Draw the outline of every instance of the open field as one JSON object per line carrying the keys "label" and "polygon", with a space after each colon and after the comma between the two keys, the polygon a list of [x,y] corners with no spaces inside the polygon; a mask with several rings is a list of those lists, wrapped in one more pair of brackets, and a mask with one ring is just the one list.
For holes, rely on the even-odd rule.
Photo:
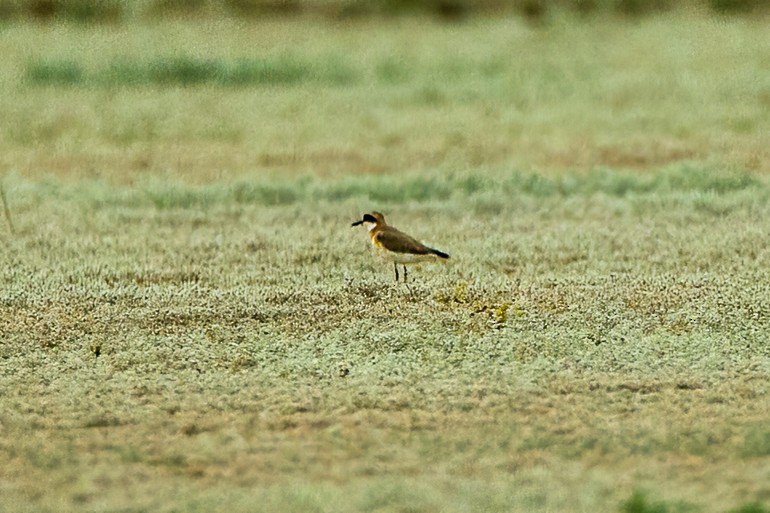
{"label": "open field", "polygon": [[[186,21],[115,26],[9,24],[0,30],[0,46],[8,51],[0,66],[0,163],[9,216],[3,214],[0,281],[0,511],[501,511],[767,512],[770,499],[770,148],[770,42],[760,22],[680,15],[629,22],[559,20],[537,29],[514,18],[444,25],[420,18],[377,23]],[[349,223],[372,208],[385,212],[392,223],[453,255],[450,263],[413,269],[409,286],[393,283],[392,268],[370,256],[364,234]]]}

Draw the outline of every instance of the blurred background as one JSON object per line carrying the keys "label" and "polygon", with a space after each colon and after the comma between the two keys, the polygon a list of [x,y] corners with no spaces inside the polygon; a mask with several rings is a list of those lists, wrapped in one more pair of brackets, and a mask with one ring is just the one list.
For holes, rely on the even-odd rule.
{"label": "blurred background", "polygon": [[338,20],[377,15],[384,16],[395,16],[419,13],[431,15],[448,20],[458,20],[467,16],[512,14],[521,16],[531,21],[542,22],[555,12],[568,12],[583,16],[602,15],[639,16],[680,9],[699,9],[721,14],[755,15],[768,10],[770,4],[764,0],[221,0],[102,0],[98,1],[78,0],[1,0],[0,5],[0,19],[6,21],[20,19],[47,21],[59,18],[88,22],[115,22],[183,15],[224,15],[247,19],[265,16],[290,16],[311,15]]}

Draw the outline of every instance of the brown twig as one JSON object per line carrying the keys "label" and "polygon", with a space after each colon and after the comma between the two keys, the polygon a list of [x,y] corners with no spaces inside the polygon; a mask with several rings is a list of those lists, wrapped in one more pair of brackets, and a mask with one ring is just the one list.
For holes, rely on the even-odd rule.
{"label": "brown twig", "polygon": [[2,200],[3,208],[4,212],[10,231],[12,235],[15,235],[15,228],[12,220],[11,215],[6,196],[4,185],[0,181],[0,197]]}

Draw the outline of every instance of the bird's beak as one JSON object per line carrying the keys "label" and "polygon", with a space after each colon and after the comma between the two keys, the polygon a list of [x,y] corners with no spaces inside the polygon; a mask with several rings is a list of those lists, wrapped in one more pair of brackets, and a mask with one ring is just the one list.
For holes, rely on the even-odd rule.
{"label": "bird's beak", "polygon": [[362,220],[360,220],[355,222],[350,225],[354,227],[362,224],[363,224],[364,221]]}

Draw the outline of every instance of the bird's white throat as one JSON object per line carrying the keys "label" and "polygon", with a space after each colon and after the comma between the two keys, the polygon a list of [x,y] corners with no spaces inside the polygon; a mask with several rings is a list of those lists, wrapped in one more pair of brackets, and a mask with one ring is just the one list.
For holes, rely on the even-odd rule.
{"label": "bird's white throat", "polygon": [[365,222],[365,225],[368,232],[370,232],[376,227],[376,223],[369,222]]}

